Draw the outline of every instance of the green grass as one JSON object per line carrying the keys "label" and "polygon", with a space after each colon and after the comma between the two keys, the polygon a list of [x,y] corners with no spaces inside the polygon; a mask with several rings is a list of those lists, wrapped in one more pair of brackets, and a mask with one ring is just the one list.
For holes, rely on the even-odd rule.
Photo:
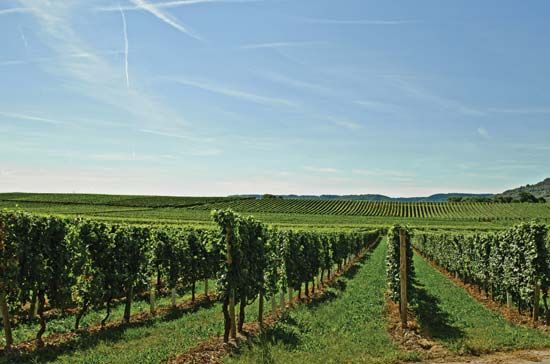
{"label": "green grass", "polygon": [[[76,319],[76,315],[69,315],[52,318],[47,321],[47,329],[44,335],[44,339],[51,334],[66,333],[73,331]],[[13,328],[13,338],[16,345],[22,342],[29,341],[34,339],[39,328],[38,320],[35,319],[29,322],[22,322]],[[99,310],[91,310],[82,318],[80,326],[81,329],[99,325],[106,314],[105,309]],[[110,316],[106,323],[108,323],[122,320],[124,309],[124,300],[117,305],[113,305]],[[132,315],[150,311],[150,305],[148,300],[135,300],[132,305]],[[171,305],[171,297],[157,297],[156,303],[158,307]],[[186,301],[191,300],[191,294],[188,289],[185,294],[178,297],[177,302],[180,303]],[[204,283],[197,281],[197,294],[204,293]],[[4,332],[0,330],[0,342],[4,343]],[[216,282],[212,279],[209,283],[209,287],[215,287]]]}
{"label": "green grass", "polygon": [[455,285],[446,277],[432,267],[421,257],[415,255],[414,261],[419,288],[419,296],[418,315],[421,327],[426,333],[430,333],[433,338],[451,351],[460,354],[477,354],[505,350],[550,347],[550,336],[538,330],[514,325],[505,320],[502,316],[492,312],[473,298],[462,288]]}
{"label": "green grass", "polygon": [[[45,362],[64,363],[158,363],[187,350],[212,336],[222,333],[223,327],[223,317],[221,313],[221,307],[219,303],[214,303],[189,311],[177,310],[145,321],[135,322],[88,335],[84,334],[56,348],[43,349],[21,357],[0,357],[0,364]],[[48,323],[48,334],[55,332],[67,332],[71,330],[74,324],[74,317],[67,317],[53,320]],[[21,325],[13,331],[17,340],[33,338],[38,328],[37,326]],[[87,315],[82,326],[99,323],[105,311],[95,311]],[[134,303],[132,313],[149,310],[149,304],[144,301],[138,301]],[[113,309],[110,321],[121,320],[124,308],[122,304]],[[171,298],[160,298],[157,304],[169,304]],[[249,318],[253,319],[256,306],[252,305],[249,309]],[[178,299],[178,303],[190,299],[190,295],[186,294]]]}
{"label": "green grass", "polygon": [[406,354],[393,344],[387,332],[387,321],[384,313],[385,269],[384,262],[387,244],[383,242],[374,251],[370,257],[358,266],[353,279],[353,270],[330,291],[329,299],[321,304],[301,305],[289,312],[255,345],[247,349],[242,354],[225,359],[229,363],[391,363],[410,358],[411,354]]}

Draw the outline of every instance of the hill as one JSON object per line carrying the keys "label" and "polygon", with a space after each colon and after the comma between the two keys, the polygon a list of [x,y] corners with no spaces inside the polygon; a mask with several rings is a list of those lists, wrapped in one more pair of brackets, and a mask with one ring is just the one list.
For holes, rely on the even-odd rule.
{"label": "hill", "polygon": [[526,192],[531,194],[538,198],[542,197],[548,200],[550,199],[550,178],[546,178],[545,180],[536,184],[523,186],[518,188],[512,189],[506,191],[501,194],[503,196],[509,196],[515,198],[517,198],[522,192]]}

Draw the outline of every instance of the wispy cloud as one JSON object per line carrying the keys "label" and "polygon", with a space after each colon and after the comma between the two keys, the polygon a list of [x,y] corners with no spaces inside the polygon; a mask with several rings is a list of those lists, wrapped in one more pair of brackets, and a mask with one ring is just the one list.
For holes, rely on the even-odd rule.
{"label": "wispy cloud", "polygon": [[[110,60],[103,56],[105,52],[96,51],[91,45],[80,37],[73,24],[80,12],[89,10],[82,3],[70,1],[20,0],[23,5],[34,8],[33,14],[36,19],[37,34],[41,40],[53,53],[55,62],[46,62],[42,65],[46,71],[55,75],[61,79],[63,86],[90,97],[99,102],[131,114],[133,124],[143,127],[153,124],[163,127],[178,125],[182,126],[186,124],[180,115],[165,107],[154,97],[136,87],[129,89],[121,81],[121,73],[118,66],[114,65]],[[123,53],[117,50],[117,54]]]}
{"label": "wispy cloud", "polygon": [[[231,3],[235,4],[244,3],[256,3],[265,1],[263,0],[176,0],[178,1],[173,1],[157,2],[153,5],[158,9],[169,8],[175,8],[185,6],[201,4],[226,3],[230,4]],[[114,6],[104,6],[102,7],[98,7],[94,10],[99,11],[105,11],[107,12],[118,11],[119,8]],[[138,10],[141,8],[138,6],[125,6],[121,8],[126,11]]]}
{"label": "wispy cloud", "polygon": [[377,169],[353,169],[352,173],[357,175],[371,177],[382,178],[386,178],[389,180],[399,181],[403,182],[412,181],[415,177],[415,175],[410,173],[395,170]]}
{"label": "wispy cloud", "polygon": [[19,27],[19,32],[24,46],[27,51],[29,50],[29,44],[25,35],[21,27]]}
{"label": "wispy cloud", "polygon": [[207,82],[190,80],[179,78],[177,79],[173,79],[174,82],[184,85],[204,90],[210,92],[243,100],[253,102],[258,104],[276,106],[284,106],[293,107],[297,106],[296,103],[286,99],[281,98],[269,97],[226,87],[212,84]]}
{"label": "wispy cloud", "polygon": [[68,52],[64,54],[59,54],[53,57],[40,57],[32,58],[21,60],[14,60],[0,61],[0,66],[7,66],[27,64],[43,63],[54,62],[62,61],[68,59],[76,59],[81,58],[86,59],[90,59],[94,56],[113,55],[117,55],[125,53],[119,50],[108,50],[106,51],[98,51],[92,54],[88,52],[78,52],[74,53]]}
{"label": "wispy cloud", "polygon": [[29,7],[30,8],[25,8],[19,7],[21,8],[14,8],[0,9],[0,16],[3,15],[13,14],[18,13],[29,13],[33,11],[33,9]]}
{"label": "wispy cloud", "polygon": [[512,114],[526,115],[533,114],[550,114],[550,108],[530,107],[526,108],[489,108],[488,111],[493,113]]}
{"label": "wispy cloud", "polygon": [[331,93],[331,88],[315,83],[305,81],[277,73],[269,71],[261,71],[257,73],[262,77],[272,82],[276,83],[281,84],[295,88],[302,89],[319,93]]}
{"label": "wispy cloud", "polygon": [[401,25],[415,23],[419,22],[415,20],[397,19],[391,19],[387,20],[381,19],[322,19],[306,18],[301,19],[308,23],[316,24],[339,25]]}
{"label": "wispy cloud", "polygon": [[215,138],[203,138],[187,135],[182,134],[177,132],[178,131],[166,130],[143,129],[140,129],[139,132],[159,136],[166,137],[170,138],[183,139],[190,141],[203,143],[204,142],[213,142]]}
{"label": "wispy cloud", "polygon": [[28,121],[44,123],[54,125],[58,125],[67,124],[67,122],[46,118],[39,116],[8,112],[0,112],[0,117],[11,119],[25,120]]}
{"label": "wispy cloud", "polygon": [[277,49],[281,48],[302,47],[322,45],[328,44],[328,42],[318,41],[286,41],[282,42],[272,42],[262,43],[250,44],[244,45],[239,48],[244,49],[250,49],[273,48]]}
{"label": "wispy cloud", "polygon": [[127,26],[125,14],[121,7],[119,7],[120,12],[123,26],[124,45],[125,65],[125,72],[126,82],[127,88],[130,88],[129,74],[128,55],[129,48],[128,41]]}
{"label": "wispy cloud", "polygon": [[169,14],[162,11],[160,7],[156,4],[149,3],[144,0],[130,0],[135,6],[153,15],[157,18],[170,26],[187,35],[198,40],[201,40],[201,37],[196,34],[192,31],[179,22],[174,17]]}
{"label": "wispy cloud", "polygon": [[311,172],[320,173],[330,173],[328,174],[338,173],[339,171],[339,170],[334,168],[328,167],[323,167],[305,166],[304,169]]}
{"label": "wispy cloud", "polygon": [[397,105],[393,104],[376,101],[368,100],[358,100],[353,103],[375,112],[384,113],[392,113],[396,112],[400,109]]}
{"label": "wispy cloud", "polygon": [[327,119],[333,124],[340,127],[351,130],[357,130],[362,128],[362,124],[343,118],[339,117],[327,116],[326,119]]}
{"label": "wispy cloud", "polygon": [[489,139],[490,137],[489,132],[482,126],[480,126],[477,130],[478,135],[486,139]]}
{"label": "wispy cloud", "polygon": [[471,116],[485,116],[486,112],[474,107],[465,104],[459,101],[438,95],[422,87],[420,87],[398,76],[388,76],[386,78],[394,82],[397,87],[407,93],[421,100],[426,101],[443,109],[453,110],[464,115]]}

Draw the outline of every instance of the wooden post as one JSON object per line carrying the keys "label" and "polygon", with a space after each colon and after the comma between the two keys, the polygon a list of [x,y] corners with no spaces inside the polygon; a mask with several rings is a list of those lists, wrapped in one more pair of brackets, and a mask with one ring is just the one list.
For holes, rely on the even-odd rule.
{"label": "wooden post", "polygon": [[156,283],[153,279],[151,282],[150,291],[150,310],[151,314],[155,314],[156,312]]}
{"label": "wooden post", "polygon": [[407,239],[405,234],[405,230],[401,229],[400,232],[400,306],[401,320],[402,328],[406,328],[408,319],[407,292]]}
{"label": "wooden post", "polygon": [[264,295],[263,290],[260,290],[259,297],[259,303],[258,320],[260,328],[261,329],[263,330],[263,320],[264,302]]}
{"label": "wooden post", "polygon": [[[229,307],[230,323],[230,335],[231,339],[236,340],[237,336],[236,318],[235,309],[235,295],[236,295],[234,287],[230,287]],[[231,232],[230,228],[227,228],[226,231],[227,256],[227,262],[228,268],[230,271],[233,264],[232,249]]]}
{"label": "wooden post", "polygon": [[11,327],[10,322],[9,312],[7,304],[6,295],[4,291],[3,287],[0,287],[0,309],[2,316],[3,325],[6,344],[5,348],[10,349],[13,343],[13,339]]}
{"label": "wooden post", "polygon": [[174,309],[176,307],[177,295],[177,291],[175,287],[171,289],[171,304]]}
{"label": "wooden post", "polygon": [[535,285],[534,292],[534,300],[533,313],[532,320],[533,318],[533,323],[536,324],[539,319],[540,301],[540,286],[537,281]]}
{"label": "wooden post", "polygon": [[276,296],[276,295],[274,292],[271,301],[271,310],[273,315],[275,315],[277,307]]}
{"label": "wooden post", "polygon": [[292,304],[292,288],[290,287],[288,287],[288,303],[290,307]]}
{"label": "wooden post", "polygon": [[510,292],[508,291],[507,290],[506,295],[507,307],[510,309],[512,309],[512,296]]}

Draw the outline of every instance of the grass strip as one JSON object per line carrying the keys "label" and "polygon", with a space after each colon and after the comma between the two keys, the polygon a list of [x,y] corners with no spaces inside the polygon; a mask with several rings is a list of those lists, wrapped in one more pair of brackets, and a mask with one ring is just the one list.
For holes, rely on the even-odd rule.
{"label": "grass strip", "polygon": [[550,347],[550,336],[538,330],[515,325],[509,322],[502,316],[493,312],[469,295],[463,288],[456,285],[417,254],[415,254],[414,261],[416,273],[418,293],[417,315],[423,334],[435,340],[454,353],[477,355],[497,351]]}
{"label": "grass strip", "polygon": [[336,282],[324,301],[317,304],[301,305],[289,311],[253,345],[244,349],[241,353],[226,358],[226,362],[232,363],[391,363],[412,358],[397,347],[392,341],[387,331],[388,324],[384,309],[384,293],[386,289],[384,260],[386,252],[386,243],[384,239],[367,258],[358,263]]}

